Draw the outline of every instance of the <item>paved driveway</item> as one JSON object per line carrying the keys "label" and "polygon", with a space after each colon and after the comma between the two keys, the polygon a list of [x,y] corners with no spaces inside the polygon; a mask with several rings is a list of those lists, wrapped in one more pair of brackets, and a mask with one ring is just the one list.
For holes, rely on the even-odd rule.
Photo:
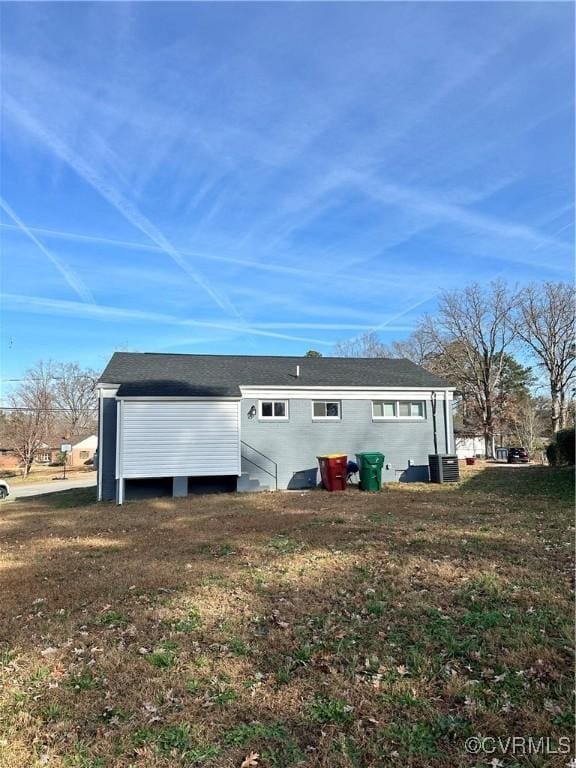
{"label": "paved driveway", "polygon": [[34,483],[18,485],[14,484],[10,487],[10,498],[15,499],[78,488],[89,487],[96,487],[96,472],[85,477],[68,480],[60,480],[38,483]]}

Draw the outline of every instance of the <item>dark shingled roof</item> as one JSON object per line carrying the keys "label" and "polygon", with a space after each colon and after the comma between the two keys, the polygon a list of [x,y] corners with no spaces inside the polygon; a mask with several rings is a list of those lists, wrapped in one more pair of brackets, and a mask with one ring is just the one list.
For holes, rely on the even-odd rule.
{"label": "dark shingled roof", "polygon": [[[368,388],[385,386],[402,388],[421,387],[438,388],[450,386],[444,380],[405,359],[380,358],[294,357],[266,356],[130,353],[116,352],[99,379],[101,383],[120,385],[118,395],[123,396],[185,396],[236,397],[240,395],[240,386],[335,387],[363,387]],[[296,365],[300,365],[300,377],[296,377]]]}

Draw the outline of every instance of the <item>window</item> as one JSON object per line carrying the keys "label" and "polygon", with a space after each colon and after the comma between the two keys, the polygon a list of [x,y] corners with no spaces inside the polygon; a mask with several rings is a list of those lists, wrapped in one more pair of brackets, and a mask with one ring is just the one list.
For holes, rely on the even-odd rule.
{"label": "window", "polygon": [[399,409],[398,413],[399,417],[404,418],[410,417],[411,413],[411,402],[399,402]]}
{"label": "window", "polygon": [[288,420],[288,401],[284,400],[280,400],[278,401],[259,401],[259,418],[265,420]]}
{"label": "window", "polygon": [[424,418],[424,401],[415,401],[410,403],[411,409],[410,417],[418,418]]}
{"label": "window", "polygon": [[380,418],[392,418],[396,417],[396,401],[373,401],[373,418],[377,419]]}
{"label": "window", "polygon": [[424,401],[398,401],[372,401],[372,414],[374,420],[398,418],[401,419],[423,419],[425,415]]}
{"label": "window", "polygon": [[313,401],[312,406],[312,414],[313,420],[336,420],[340,418],[340,401]]}
{"label": "window", "polygon": [[79,456],[80,460],[87,460],[89,457],[89,451],[80,451]]}

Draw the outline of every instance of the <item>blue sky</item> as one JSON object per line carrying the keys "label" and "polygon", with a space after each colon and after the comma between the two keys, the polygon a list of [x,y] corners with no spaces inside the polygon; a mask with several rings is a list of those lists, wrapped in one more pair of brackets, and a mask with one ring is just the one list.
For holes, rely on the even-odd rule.
{"label": "blue sky", "polygon": [[75,360],[100,369],[114,349],[177,352],[300,354],[312,347],[329,354],[335,341],[377,328],[385,342],[408,335],[421,312],[432,311],[439,290],[499,276],[512,281],[571,279],[574,236],[574,7],[568,3],[235,3],[15,3],[2,5],[3,140],[0,215],[2,270],[2,377],[16,377],[37,359]]}

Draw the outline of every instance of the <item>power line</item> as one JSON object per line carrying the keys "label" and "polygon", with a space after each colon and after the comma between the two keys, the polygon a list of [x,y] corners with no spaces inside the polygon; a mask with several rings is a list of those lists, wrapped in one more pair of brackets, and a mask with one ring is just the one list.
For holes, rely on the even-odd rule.
{"label": "power line", "polygon": [[[34,381],[39,381],[41,382],[49,380],[58,381],[65,381],[69,380],[69,377],[63,376],[56,376],[34,377],[28,376],[24,378],[4,378],[0,377],[0,381],[11,382]],[[75,377],[70,381],[75,381],[91,377]]]}
{"label": "power line", "polygon": [[[38,407],[40,408],[30,407],[9,407],[0,405],[0,411],[30,411],[37,412],[35,411],[46,412],[73,412],[76,410],[72,408],[46,408]],[[88,412],[94,412],[98,410],[97,406],[89,408],[83,409],[78,409],[81,413]]]}

